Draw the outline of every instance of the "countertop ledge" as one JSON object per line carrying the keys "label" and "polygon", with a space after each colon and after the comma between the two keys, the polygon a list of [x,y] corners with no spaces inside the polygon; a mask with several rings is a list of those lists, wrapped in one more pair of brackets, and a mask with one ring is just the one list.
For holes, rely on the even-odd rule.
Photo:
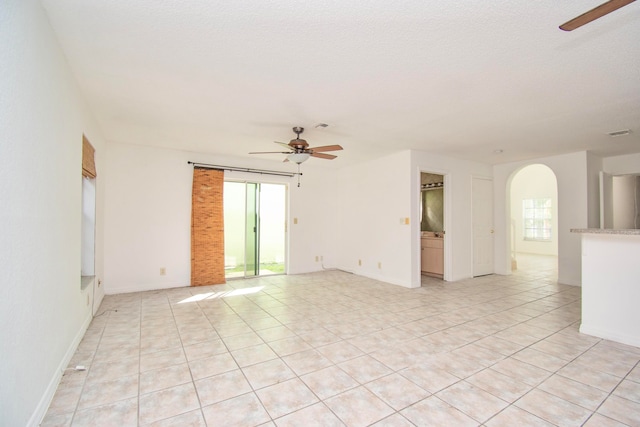
{"label": "countertop ledge", "polygon": [[590,228],[585,229],[570,229],[570,232],[574,233],[593,234],[599,234],[620,235],[636,235],[640,236],[640,229],[608,229]]}

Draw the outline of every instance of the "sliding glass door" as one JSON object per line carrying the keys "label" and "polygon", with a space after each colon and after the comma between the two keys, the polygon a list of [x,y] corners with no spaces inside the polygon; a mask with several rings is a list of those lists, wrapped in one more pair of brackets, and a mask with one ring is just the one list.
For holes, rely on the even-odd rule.
{"label": "sliding glass door", "polygon": [[248,182],[225,181],[224,190],[225,274],[227,278],[254,276],[285,273],[285,258],[286,186],[282,184],[271,184]]}

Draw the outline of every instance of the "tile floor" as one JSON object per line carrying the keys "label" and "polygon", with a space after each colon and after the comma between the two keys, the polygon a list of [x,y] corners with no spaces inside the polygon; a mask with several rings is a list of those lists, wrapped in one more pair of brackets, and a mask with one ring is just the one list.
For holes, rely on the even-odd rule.
{"label": "tile floor", "polygon": [[511,276],[490,276],[450,283],[424,278],[423,288],[408,289],[338,271],[233,281],[223,285],[106,296],[97,317],[93,321],[69,366],[86,365],[87,371],[66,370],[42,426],[313,426],[478,426],[610,426],[640,426],[640,349],[579,334],[580,288],[556,284],[554,266],[544,257],[526,257],[518,260],[518,270]]}

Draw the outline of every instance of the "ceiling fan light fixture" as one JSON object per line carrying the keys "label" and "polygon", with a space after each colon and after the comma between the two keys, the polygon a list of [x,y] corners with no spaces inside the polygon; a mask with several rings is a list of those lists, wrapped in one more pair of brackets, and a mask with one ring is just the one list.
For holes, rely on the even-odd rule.
{"label": "ceiling fan light fixture", "polygon": [[309,159],[310,155],[309,153],[303,153],[292,153],[287,156],[287,159],[291,162],[298,164],[300,164],[304,162]]}

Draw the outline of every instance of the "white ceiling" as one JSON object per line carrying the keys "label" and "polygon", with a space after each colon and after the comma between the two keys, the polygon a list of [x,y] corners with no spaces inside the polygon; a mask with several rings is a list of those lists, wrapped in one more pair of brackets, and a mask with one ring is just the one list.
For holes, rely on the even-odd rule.
{"label": "white ceiling", "polygon": [[[331,167],[340,167],[402,149],[422,150],[495,164],[583,150],[606,156],[640,152],[640,1],[632,4],[572,32],[561,32],[557,26],[599,4],[605,0],[493,0],[458,2],[435,0],[321,0],[219,1],[207,0],[42,0],[66,57],[107,140],[245,157],[249,151],[279,151],[273,140],[288,142],[296,125],[307,128],[303,136],[313,146],[341,143],[344,149],[336,160],[309,160]],[[612,139],[606,133],[631,128],[632,134]],[[282,155],[268,154],[265,159],[282,160]],[[320,121],[331,125],[324,129],[314,128]]]}

